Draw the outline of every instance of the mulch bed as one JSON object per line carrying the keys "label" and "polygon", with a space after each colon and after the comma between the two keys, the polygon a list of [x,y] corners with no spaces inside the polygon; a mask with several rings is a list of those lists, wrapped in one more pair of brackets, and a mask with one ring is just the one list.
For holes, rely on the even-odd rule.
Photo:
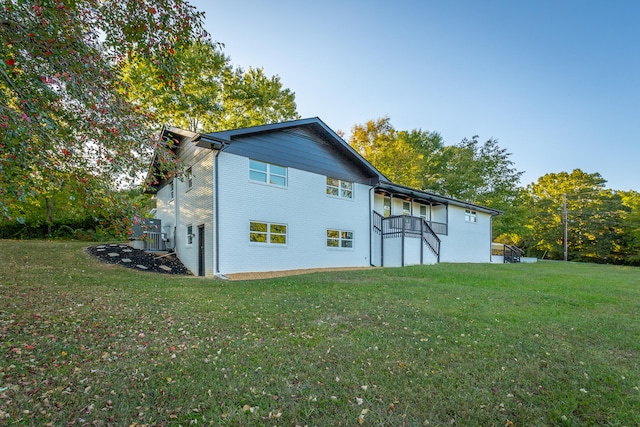
{"label": "mulch bed", "polygon": [[191,273],[173,253],[161,257],[162,254],[158,254],[148,253],[142,250],[133,248],[125,244],[106,244],[86,248],[86,252],[91,255],[106,263],[120,265],[124,267],[131,268],[139,271],[152,272],[164,274],[191,275]]}

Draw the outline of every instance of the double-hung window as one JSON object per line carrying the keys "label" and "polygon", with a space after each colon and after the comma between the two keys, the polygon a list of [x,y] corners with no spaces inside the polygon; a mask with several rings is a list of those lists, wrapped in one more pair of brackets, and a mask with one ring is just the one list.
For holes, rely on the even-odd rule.
{"label": "double-hung window", "polygon": [[187,186],[187,191],[191,189],[193,186],[193,178],[192,169],[190,166],[186,171],[185,175]]}
{"label": "double-hung window", "polygon": [[326,194],[331,196],[348,199],[353,199],[353,183],[351,182],[329,177],[326,177]]}
{"label": "double-hung window", "polygon": [[250,224],[250,242],[255,243],[273,244],[280,245],[285,245],[287,242],[287,225],[263,222],[251,221]]}
{"label": "double-hung window", "polygon": [[286,187],[287,185],[287,168],[285,167],[272,164],[255,160],[250,160],[249,171],[249,177],[251,181],[260,182],[277,186]]}
{"label": "double-hung window", "polygon": [[407,215],[410,216],[411,214],[411,203],[408,201],[403,201],[402,203],[403,215]]}
{"label": "double-hung window", "polygon": [[383,205],[383,211],[384,217],[388,217],[391,216],[391,199],[389,196],[385,196],[383,200],[384,200]]}
{"label": "double-hung window", "polygon": [[193,243],[194,234],[193,233],[193,225],[187,225],[186,231],[187,235],[186,234],[187,241],[187,245],[192,245]]}
{"label": "double-hung window", "polygon": [[333,229],[327,229],[327,247],[338,248],[353,248],[353,231],[348,231]]}
{"label": "double-hung window", "polygon": [[477,223],[477,212],[473,210],[465,210],[465,221],[471,223]]}
{"label": "double-hung window", "polygon": [[420,207],[420,217],[425,220],[427,220],[427,206],[421,204]]}

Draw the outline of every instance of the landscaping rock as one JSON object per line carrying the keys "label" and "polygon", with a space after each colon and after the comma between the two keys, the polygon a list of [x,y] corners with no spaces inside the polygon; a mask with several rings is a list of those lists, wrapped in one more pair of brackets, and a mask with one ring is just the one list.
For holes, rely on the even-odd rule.
{"label": "landscaping rock", "polygon": [[136,249],[126,245],[111,244],[109,245],[99,245],[87,248],[86,252],[91,255],[106,263],[113,264],[117,264],[123,267],[132,268],[139,271],[152,272],[167,274],[189,275],[191,274],[174,254],[169,254],[158,258],[157,254],[148,253],[140,249]]}

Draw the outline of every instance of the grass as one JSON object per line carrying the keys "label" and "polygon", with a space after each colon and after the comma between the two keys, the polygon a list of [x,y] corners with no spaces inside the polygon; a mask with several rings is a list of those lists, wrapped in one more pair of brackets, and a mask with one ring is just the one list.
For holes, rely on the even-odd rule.
{"label": "grass", "polygon": [[0,321],[2,328],[0,371],[0,425],[228,425],[437,426],[441,425],[526,426],[640,425],[640,268],[547,262],[510,265],[442,265],[325,273],[247,282],[232,282],[144,273],[104,264],[84,254],[82,242],[0,241]]}

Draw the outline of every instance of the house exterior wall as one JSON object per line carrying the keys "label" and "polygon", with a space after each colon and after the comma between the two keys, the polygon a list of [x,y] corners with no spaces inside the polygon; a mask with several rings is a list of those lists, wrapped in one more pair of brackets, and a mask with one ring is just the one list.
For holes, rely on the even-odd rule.
{"label": "house exterior wall", "polygon": [[[213,202],[213,159],[214,153],[210,150],[197,147],[190,141],[181,149],[180,156],[186,168],[191,168],[192,184],[190,189],[187,179],[174,179],[160,188],[157,194],[157,208],[156,217],[162,220],[162,227],[170,239],[169,248],[173,248],[186,268],[197,275],[199,264],[199,252],[198,227],[203,225],[205,237],[204,252],[204,267],[206,276],[214,275]],[[186,232],[191,224],[193,236],[190,243]],[[172,184],[174,187],[174,198],[170,197]]]}
{"label": "house exterior wall", "polygon": [[491,224],[492,218],[490,214],[481,212],[477,212],[477,222],[474,223],[465,221],[465,208],[453,205],[449,205],[448,210],[448,235],[439,235],[441,242],[441,247],[440,262],[491,262]]}
{"label": "house exterior wall", "polygon": [[[326,176],[289,167],[287,188],[255,182],[249,179],[249,158],[223,151],[219,158],[219,178],[220,264],[220,273],[256,272],[295,269],[370,265],[370,185],[354,183],[354,199],[344,199],[328,196],[326,192]],[[250,221],[287,225],[287,244],[281,245],[250,242]],[[327,228],[354,232],[353,248],[327,248]]]}

